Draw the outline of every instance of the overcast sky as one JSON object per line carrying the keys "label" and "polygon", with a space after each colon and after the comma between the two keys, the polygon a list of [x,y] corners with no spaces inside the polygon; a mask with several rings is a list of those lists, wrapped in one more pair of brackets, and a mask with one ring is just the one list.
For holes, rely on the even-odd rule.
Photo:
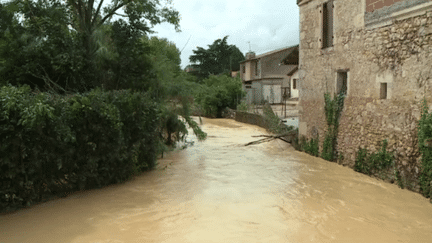
{"label": "overcast sky", "polygon": [[285,47],[299,44],[299,11],[295,0],[274,0],[270,1],[254,0],[213,0],[209,1],[201,0],[173,0],[174,8],[181,14],[181,20],[180,24],[181,32],[176,32],[172,25],[166,24],[155,26],[153,30],[158,32],[152,35],[165,38],[175,43],[179,50],[185,49],[181,52],[182,65],[183,68],[189,64],[189,56],[193,54],[192,50],[196,49],[197,46],[206,48],[216,40],[229,34],[228,44],[236,45],[244,54],[249,51],[249,41],[251,50],[258,55],[266,52]]}

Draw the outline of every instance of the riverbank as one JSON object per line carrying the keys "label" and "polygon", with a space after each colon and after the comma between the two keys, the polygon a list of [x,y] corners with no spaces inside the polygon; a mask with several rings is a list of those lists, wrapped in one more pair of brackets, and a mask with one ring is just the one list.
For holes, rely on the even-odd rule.
{"label": "riverbank", "polygon": [[[269,130],[269,125],[268,121],[262,112],[254,112],[254,113],[242,111],[235,111],[235,119],[236,121],[259,126]],[[406,187],[398,176],[398,172],[394,168],[390,167],[386,169],[387,170],[382,169],[379,174],[369,173],[368,176],[378,179],[390,184],[394,184],[404,189],[404,188],[417,193],[421,194],[418,188],[416,190],[412,189],[415,187]],[[293,146],[299,151],[308,153],[316,156],[320,154],[318,144],[313,144],[317,141],[303,141],[299,139],[290,138],[285,140],[292,143],[294,142]],[[359,173],[362,173],[362,171],[356,171],[355,165],[341,164],[350,168]],[[428,199],[432,204],[432,196]],[[373,163],[381,163],[383,162],[377,161]],[[388,155],[391,155],[391,152],[388,152]],[[377,154],[377,158],[381,158]],[[315,153],[311,153],[312,150]],[[277,114],[276,112],[272,114]],[[273,109],[273,107],[270,108]]]}

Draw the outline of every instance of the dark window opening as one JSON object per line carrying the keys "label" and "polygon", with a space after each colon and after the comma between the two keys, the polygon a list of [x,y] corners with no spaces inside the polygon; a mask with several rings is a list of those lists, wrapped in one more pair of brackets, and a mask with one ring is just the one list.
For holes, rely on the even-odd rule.
{"label": "dark window opening", "polygon": [[245,87],[249,89],[253,87],[249,85]]}
{"label": "dark window opening", "polygon": [[290,98],[291,97],[291,93],[289,87],[284,87],[283,90],[283,95],[282,93],[283,100],[286,100]]}
{"label": "dark window opening", "polygon": [[387,83],[381,83],[380,90],[380,99],[387,99]]}
{"label": "dark window opening", "polygon": [[242,72],[245,73],[246,69],[244,65],[242,67]]}
{"label": "dark window opening", "polygon": [[348,84],[347,75],[349,73],[345,72],[338,72],[337,75],[337,94],[341,94],[347,95],[347,88]]}
{"label": "dark window opening", "polygon": [[293,87],[292,85],[293,89],[294,89],[298,88],[296,87],[297,85],[296,86],[297,80],[298,79],[293,79]]}
{"label": "dark window opening", "polygon": [[323,26],[322,35],[322,49],[327,48],[333,46],[333,10],[334,6],[332,0],[323,4],[322,11],[322,17],[323,21],[322,26]]}
{"label": "dark window opening", "polygon": [[255,63],[255,76],[258,76],[258,59]]}

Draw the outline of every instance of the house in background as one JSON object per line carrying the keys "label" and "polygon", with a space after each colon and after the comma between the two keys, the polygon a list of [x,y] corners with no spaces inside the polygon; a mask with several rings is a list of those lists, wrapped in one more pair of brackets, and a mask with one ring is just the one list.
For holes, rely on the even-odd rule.
{"label": "house in background", "polygon": [[279,104],[283,102],[284,94],[289,96],[290,92],[290,80],[291,76],[286,76],[297,68],[298,60],[298,51],[299,45],[290,47],[279,49],[256,56],[254,52],[250,52],[246,53],[246,60],[240,63],[240,76],[243,83],[243,87],[247,94],[246,97],[246,102],[249,103],[259,104],[267,101],[271,104]]}
{"label": "house in background", "polygon": [[295,68],[286,75],[289,77],[289,82],[290,82],[289,86],[290,90],[290,96],[289,94],[290,99],[297,100],[298,100],[299,96],[298,83],[299,78],[298,71],[298,67]]}
{"label": "house in background", "polygon": [[239,73],[239,71],[231,71],[231,76],[232,78],[236,78]]}
{"label": "house in background", "polygon": [[308,138],[319,138],[320,151],[328,128],[324,112],[324,93],[345,95],[344,104],[339,123],[336,147],[338,163],[354,166],[356,153],[361,146],[372,152],[377,151],[385,138],[389,143],[388,149],[397,152],[394,168],[400,174],[409,189],[419,190],[418,179],[421,168],[419,164],[417,141],[417,123],[420,117],[420,105],[423,98],[427,99],[429,105],[432,101],[432,1],[426,0],[297,0],[300,12],[299,85],[300,90],[299,107],[299,135]]}
{"label": "house in background", "polygon": [[197,69],[199,68],[194,67],[191,65],[187,65],[184,70],[185,72],[195,75],[197,75],[199,70]]}

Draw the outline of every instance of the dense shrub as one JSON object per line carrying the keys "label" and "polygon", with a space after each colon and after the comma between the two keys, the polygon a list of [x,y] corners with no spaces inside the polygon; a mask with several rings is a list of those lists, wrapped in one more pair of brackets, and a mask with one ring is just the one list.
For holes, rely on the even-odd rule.
{"label": "dense shrub", "polygon": [[[319,139],[317,138],[312,138],[309,140],[304,136],[300,136],[300,139],[298,139],[298,137],[295,138],[292,144],[293,144],[293,146],[296,150],[303,151],[313,156],[318,157],[319,155],[319,144],[318,146]],[[296,129],[297,134],[298,133],[298,129]]]}
{"label": "dense shrub", "polygon": [[426,197],[432,197],[432,113],[428,113],[428,108],[425,99],[422,106],[422,113],[421,118],[419,122],[418,130],[419,148],[421,155],[421,164],[420,185],[422,194]]}
{"label": "dense shrub", "polygon": [[103,92],[99,89],[83,95],[62,96],[43,93],[32,94],[28,86],[19,87],[5,86],[0,89],[0,159],[0,208],[5,209],[23,206],[42,200],[44,194],[50,194],[68,190],[88,189],[122,181],[128,178],[134,173],[155,167],[159,138],[157,134],[159,123],[158,105],[143,93],[127,91]]}
{"label": "dense shrub", "polygon": [[367,149],[358,148],[359,150],[356,157],[354,169],[359,172],[370,175],[373,174],[378,174],[393,165],[394,161],[394,153],[387,151],[387,147],[388,143],[386,139],[382,143],[380,150],[374,153],[369,154]]}
{"label": "dense shrub", "polygon": [[318,139],[311,138],[309,141],[305,139],[301,141],[302,145],[302,150],[307,153],[313,156],[319,157],[319,152]]}
{"label": "dense shrub", "polygon": [[205,82],[201,87],[200,91],[198,91],[196,95],[196,99],[203,109],[206,116],[211,117],[216,117],[221,118],[223,110],[227,108],[236,109],[237,105],[244,96],[245,92],[243,91],[241,82],[240,78],[232,78],[225,75],[219,76],[211,76],[203,81]]}

